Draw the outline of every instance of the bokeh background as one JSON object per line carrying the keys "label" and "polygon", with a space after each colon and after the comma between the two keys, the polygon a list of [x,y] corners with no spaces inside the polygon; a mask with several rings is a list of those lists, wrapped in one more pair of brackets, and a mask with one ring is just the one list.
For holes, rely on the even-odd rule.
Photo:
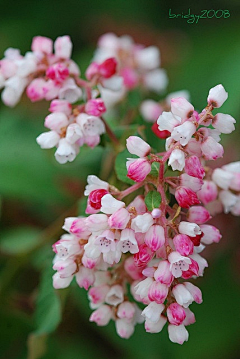
{"label": "bokeh background", "polygon": [[[50,245],[59,238],[64,217],[78,213],[78,199],[82,196],[86,175],[98,173],[105,159],[101,147],[78,158],[74,163],[61,166],[56,163],[51,153],[41,150],[34,140],[44,129],[43,120],[47,113],[48,104],[40,103],[32,104],[24,97],[22,103],[10,110],[0,103],[0,189],[1,199],[0,324],[0,358],[5,359],[44,359],[101,358],[196,359],[200,358],[239,359],[240,279],[239,218],[228,215],[220,215],[211,222],[219,227],[224,237],[218,245],[214,245],[204,252],[209,262],[204,278],[200,278],[196,284],[202,289],[204,300],[202,305],[193,304],[192,308],[196,315],[197,323],[189,328],[190,340],[181,347],[168,341],[166,327],[161,334],[147,334],[140,325],[129,340],[118,339],[113,323],[103,329],[88,321],[90,311],[85,291],[73,286],[68,290],[61,290],[56,294],[51,285],[51,263],[53,256]],[[0,58],[7,47],[18,47],[23,54],[30,49],[32,37],[38,35],[54,38],[61,35],[70,34],[74,45],[73,58],[84,72],[92,56],[98,37],[106,32],[114,32],[118,35],[130,34],[138,43],[157,46],[161,49],[162,66],[167,69],[169,80],[168,92],[185,89],[190,92],[192,102],[198,110],[204,108],[209,89],[221,82],[229,93],[229,98],[222,108],[221,112],[231,114],[237,121],[235,134],[221,136],[226,151],[224,158],[218,161],[218,165],[239,160],[240,110],[240,8],[238,0],[220,1],[197,1],[193,3],[155,0],[92,0],[88,1],[78,0],[34,0],[4,1],[0,0]],[[169,19],[169,9],[176,14],[198,14],[203,10],[229,10],[230,18],[200,19],[198,23],[189,24],[182,18]],[[60,306],[63,312],[61,321]]]}

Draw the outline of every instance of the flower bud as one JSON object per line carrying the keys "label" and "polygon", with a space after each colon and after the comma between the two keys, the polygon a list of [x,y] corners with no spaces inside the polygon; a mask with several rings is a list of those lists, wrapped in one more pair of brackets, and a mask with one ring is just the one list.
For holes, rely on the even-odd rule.
{"label": "flower bud", "polygon": [[156,281],[167,285],[168,286],[170,286],[174,278],[170,270],[170,263],[166,260],[162,260],[159,264],[157,269],[154,274],[154,277]]}
{"label": "flower bud", "polygon": [[69,36],[62,36],[57,38],[54,44],[55,55],[59,58],[65,59],[69,59],[71,57],[72,47],[72,43]]}
{"label": "flower bud", "polygon": [[219,242],[222,236],[217,228],[211,225],[202,224],[204,225],[200,225],[201,230],[203,233],[203,237],[201,238],[201,242],[204,244],[208,244],[217,243]]}
{"label": "flower bud", "polygon": [[49,131],[41,134],[36,138],[37,143],[39,144],[42,149],[47,149],[55,147],[58,143],[60,139],[60,137],[57,132],[53,131]]}
{"label": "flower bud", "polygon": [[176,235],[173,239],[173,241],[176,251],[178,252],[183,256],[188,256],[188,255],[193,253],[193,251],[194,247],[192,242],[188,236],[183,234],[178,234],[180,235]]}
{"label": "flower bud", "polygon": [[124,208],[120,208],[120,209],[110,216],[108,220],[108,223],[111,228],[118,229],[125,229],[130,219],[130,215],[128,211]]}
{"label": "flower bud", "polygon": [[98,98],[99,99],[94,99],[88,100],[85,106],[85,110],[87,114],[95,116],[101,116],[105,111],[106,113],[106,108],[104,103],[102,99]]}
{"label": "flower bud", "polygon": [[218,195],[218,190],[216,184],[212,181],[204,181],[202,188],[198,191],[197,195],[201,202],[205,205],[208,203],[213,201],[216,200],[216,199]]}
{"label": "flower bud", "polygon": [[102,197],[109,193],[107,190],[103,189],[97,189],[93,191],[89,194],[89,204],[95,209],[99,210],[101,207],[102,206],[101,201]]}
{"label": "flower bud", "polygon": [[146,100],[142,102],[140,108],[140,112],[144,119],[148,122],[152,122],[156,123],[156,122],[158,118],[162,112],[162,108],[161,108],[160,104],[155,101],[151,100]]}
{"label": "flower bud", "polygon": [[112,57],[107,59],[99,65],[99,69],[98,70],[100,75],[105,78],[107,79],[113,76],[116,72],[117,63],[116,59]]}
{"label": "flower bud", "polygon": [[205,177],[205,172],[203,167],[198,157],[196,156],[191,156],[185,159],[185,171],[188,175],[199,178],[199,179],[203,179],[204,175]]}
{"label": "flower bud", "polygon": [[44,88],[45,84],[45,80],[41,78],[36,78],[38,79],[34,79],[29,85],[26,90],[26,93],[29,99],[33,102],[35,102],[41,100],[45,97],[45,93]]}
{"label": "flower bud", "polygon": [[171,136],[175,141],[179,141],[179,142],[182,146],[186,146],[194,133],[196,132],[196,126],[190,121],[185,121],[184,123],[178,126],[174,127]]}
{"label": "flower bud", "polygon": [[195,192],[198,192],[201,188],[203,184],[203,180],[199,178],[191,176],[186,173],[184,173],[180,175],[180,185],[188,188]]}
{"label": "flower bud", "polygon": [[168,327],[169,339],[174,343],[182,344],[186,341],[188,341],[189,334],[184,325],[182,325],[182,324],[178,326],[170,324]]}
{"label": "flower bud", "polygon": [[182,171],[185,165],[185,156],[184,152],[178,149],[174,149],[176,150],[173,150],[170,156],[168,163],[169,166],[171,166],[173,171],[178,170],[178,171]]}
{"label": "flower bud", "polygon": [[145,322],[145,328],[146,332],[151,333],[159,333],[163,328],[163,327],[167,321],[167,318],[165,316],[161,315],[158,321],[156,322],[154,322],[147,318]]}
{"label": "flower bud", "polygon": [[46,37],[39,36],[35,36],[37,37],[34,37],[32,43],[31,48],[33,52],[44,53],[49,55],[52,54],[53,45],[53,41],[50,39]]}
{"label": "flower bud", "polygon": [[168,294],[168,286],[159,282],[154,281],[151,285],[148,291],[148,296],[150,300],[155,302],[159,304],[162,304],[165,300]]}
{"label": "flower bud", "polygon": [[208,160],[215,160],[218,158],[224,157],[223,156],[224,151],[222,145],[217,142],[210,136],[205,140],[203,141],[201,145],[201,149],[205,159]]}
{"label": "flower bud", "polygon": [[127,339],[132,335],[134,331],[134,327],[133,323],[126,321],[128,320],[122,319],[117,319],[115,322],[116,327],[116,331],[118,335],[122,338]]}
{"label": "flower bud", "polygon": [[174,116],[171,112],[162,112],[157,121],[158,127],[160,131],[166,130],[170,132],[172,132],[175,126],[177,126],[181,124],[180,120],[179,118]]}
{"label": "flower bud", "polygon": [[189,236],[194,237],[197,235],[201,234],[201,230],[199,226],[198,225],[194,223],[191,223],[183,221],[179,223],[179,231],[181,234],[185,234]]}
{"label": "flower bud", "polygon": [[145,238],[145,242],[146,244],[153,252],[158,250],[159,248],[163,246],[165,242],[165,238],[164,231],[163,227],[159,225],[152,225],[146,233]]}
{"label": "flower bud", "polygon": [[139,137],[135,136],[130,136],[126,141],[126,146],[128,150],[131,154],[137,155],[139,157],[143,157],[147,156],[150,152],[151,151],[151,147],[143,140]]}
{"label": "flower bud", "polygon": [[231,116],[227,114],[218,113],[213,119],[212,122],[213,127],[220,131],[220,132],[225,134],[229,134],[235,130],[235,126],[234,125],[236,122],[236,120]]}
{"label": "flower bud", "polygon": [[94,322],[99,326],[104,326],[108,324],[112,316],[112,311],[110,306],[106,305],[103,305],[100,307],[92,313],[89,320],[90,322]]}
{"label": "flower bud", "polygon": [[175,197],[180,207],[181,206],[183,208],[188,208],[193,205],[197,204],[201,203],[200,202],[195,192],[190,189],[182,186],[177,188],[175,193]]}
{"label": "flower bud", "polygon": [[209,213],[204,207],[200,206],[195,206],[190,208],[189,209],[187,215],[188,220],[189,222],[193,222],[198,224],[202,224],[208,221],[211,217]]}
{"label": "flower bud", "polygon": [[218,186],[223,189],[226,190],[229,188],[230,184],[234,177],[234,174],[225,170],[221,168],[215,168],[212,175],[212,179],[217,185]]}
{"label": "flower bud", "polygon": [[172,98],[171,101],[171,112],[175,115],[179,116],[183,119],[189,118],[192,116],[194,109],[194,108],[191,103],[190,103],[183,97],[180,97],[176,98]]}
{"label": "flower bud", "polygon": [[177,326],[181,324],[182,324],[186,317],[186,315],[185,311],[182,306],[181,306],[177,303],[171,303],[167,309],[167,315],[169,323]]}
{"label": "flower bud", "polygon": [[225,91],[224,87],[220,84],[210,89],[209,94],[207,100],[209,105],[211,105],[216,108],[217,108],[221,107],[228,97],[228,93]]}

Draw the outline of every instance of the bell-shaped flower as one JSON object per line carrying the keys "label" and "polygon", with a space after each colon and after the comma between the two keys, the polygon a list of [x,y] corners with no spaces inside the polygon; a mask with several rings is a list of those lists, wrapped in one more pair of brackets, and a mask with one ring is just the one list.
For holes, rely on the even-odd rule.
{"label": "bell-shaped flower", "polygon": [[211,105],[216,108],[217,108],[221,107],[228,97],[228,93],[225,91],[224,87],[220,84],[210,89],[209,94],[207,100],[209,105]]}
{"label": "bell-shaped flower", "polygon": [[176,150],[173,150],[170,156],[168,163],[169,166],[171,166],[173,171],[178,170],[178,171],[182,171],[185,165],[185,156],[184,152],[178,149],[174,149]]}
{"label": "bell-shaped flower", "polygon": [[171,101],[171,111],[174,115],[178,116],[182,119],[190,118],[192,116],[194,109],[193,105],[186,100],[187,99],[183,97],[180,97],[176,98],[172,98]]}
{"label": "bell-shaped flower", "polygon": [[126,144],[126,146],[128,150],[131,154],[137,155],[139,157],[143,157],[147,156],[150,152],[151,151],[151,147],[143,140],[139,137],[135,136],[131,136],[127,139]]}
{"label": "bell-shaped flower", "polygon": [[126,228],[121,231],[121,233],[120,240],[117,245],[120,251],[123,253],[129,252],[133,254],[134,254],[140,251],[139,250],[137,242],[133,230],[128,228]]}
{"label": "bell-shaped flower", "polygon": [[174,278],[170,269],[170,263],[166,260],[162,260],[158,265],[158,267],[156,271],[154,273],[154,277],[156,281],[167,285],[168,286],[170,286]]}
{"label": "bell-shaped flower", "polygon": [[173,343],[177,343],[182,345],[185,341],[188,341],[189,334],[184,325],[182,324],[178,326],[170,324],[168,327],[169,338]]}
{"label": "bell-shaped flower", "polygon": [[100,307],[92,313],[89,320],[91,321],[89,322],[94,322],[99,326],[104,326],[108,324],[113,315],[112,312],[111,307],[107,305],[103,305]]}
{"label": "bell-shaped flower", "polygon": [[68,59],[71,57],[72,49],[72,43],[70,37],[66,35],[67,36],[62,36],[57,38],[54,43],[54,46],[55,54],[58,58],[63,59]]}
{"label": "bell-shaped flower", "polygon": [[170,262],[170,270],[175,278],[178,278],[182,276],[182,272],[188,270],[191,263],[191,259],[187,257],[180,255],[181,254],[176,251],[174,251],[170,253],[168,257],[168,261]]}
{"label": "bell-shaped flower", "polygon": [[131,225],[131,227],[135,232],[146,233],[153,224],[153,219],[151,215],[152,214],[146,213],[142,215],[138,215],[132,220]]}
{"label": "bell-shaped flower", "polygon": [[172,137],[175,141],[179,141],[179,142],[182,146],[186,146],[194,133],[196,132],[196,126],[190,121],[185,121],[184,123],[178,126],[174,127],[173,132],[172,130],[171,139]]}
{"label": "bell-shaped flower", "polygon": [[181,123],[181,118],[177,116],[175,116],[170,112],[162,112],[157,121],[158,127],[160,131],[164,131],[165,130],[171,132],[172,132],[175,126],[179,126]]}
{"label": "bell-shaped flower", "polygon": [[186,317],[185,309],[177,303],[171,303],[167,309],[167,315],[169,323],[174,325],[176,326],[181,325],[184,321]]}
{"label": "bell-shaped flower", "polygon": [[116,327],[116,331],[118,335],[122,338],[127,339],[132,335],[134,331],[134,327],[133,323],[132,323],[125,319],[117,319],[115,322]]}
{"label": "bell-shaped flower", "polygon": [[188,208],[193,205],[197,204],[201,203],[200,202],[195,192],[189,188],[182,186],[181,186],[177,188],[175,192],[175,197],[180,207],[184,208]]}
{"label": "bell-shaped flower", "polygon": [[212,121],[212,123],[213,127],[220,131],[220,132],[225,134],[229,134],[235,130],[235,126],[234,125],[236,122],[236,120],[231,116],[227,114],[217,113],[219,114],[216,114]]}
{"label": "bell-shaped flower", "polygon": [[215,160],[218,158],[224,157],[223,156],[224,151],[222,145],[217,142],[210,136],[208,138],[202,142],[201,147],[202,153],[205,159],[208,160]]}
{"label": "bell-shaped flower", "polygon": [[146,233],[145,238],[145,240],[144,238],[146,244],[152,251],[156,251],[165,244],[165,236],[163,227],[159,225],[154,225],[150,227]]}
{"label": "bell-shaped flower", "polygon": [[65,164],[67,162],[72,162],[76,157],[78,151],[76,147],[72,145],[64,138],[63,138],[61,139],[60,139],[57,150],[55,153],[55,157],[57,161],[61,164]]}
{"label": "bell-shaped flower", "polygon": [[208,203],[213,201],[216,200],[216,199],[218,195],[218,189],[216,185],[213,181],[206,181],[208,180],[204,181],[202,188],[198,191],[197,195],[201,202],[205,205]]}
{"label": "bell-shaped flower", "polygon": [[146,332],[153,333],[157,333],[161,332],[161,331],[166,323],[167,322],[167,318],[165,316],[161,315],[157,322],[154,322],[147,318],[145,322],[145,328]]}
{"label": "bell-shaped flower", "polygon": [[100,207],[101,212],[103,212],[107,214],[112,214],[114,213],[121,208],[123,208],[125,205],[125,203],[121,201],[115,199],[112,195],[108,194],[107,194],[103,196],[101,200],[101,209]]}
{"label": "bell-shaped flower", "polygon": [[60,139],[60,137],[58,133],[54,131],[51,131],[40,134],[36,139],[37,143],[39,144],[42,149],[49,149],[54,147],[59,143]]}
{"label": "bell-shaped flower", "polygon": [[201,230],[199,226],[195,223],[190,223],[185,221],[181,221],[179,224],[179,231],[181,234],[185,234],[191,237],[195,237],[197,235],[201,234]]}
{"label": "bell-shaped flower", "polygon": [[116,306],[121,303],[122,303],[124,299],[124,295],[123,288],[121,285],[117,284],[118,285],[113,285],[110,289],[105,298],[105,302],[108,304],[115,306]]}
{"label": "bell-shaped flower", "polygon": [[211,218],[210,214],[207,210],[207,209],[201,206],[194,206],[188,209],[187,218],[189,222],[197,223],[198,224],[202,224],[206,222]]}

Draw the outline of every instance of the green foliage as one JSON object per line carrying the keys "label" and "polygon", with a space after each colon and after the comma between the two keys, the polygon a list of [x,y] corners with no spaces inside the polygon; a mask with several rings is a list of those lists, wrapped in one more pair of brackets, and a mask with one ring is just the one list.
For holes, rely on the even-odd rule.
{"label": "green foliage", "polygon": [[146,196],[145,199],[145,203],[149,211],[151,211],[155,208],[159,208],[161,201],[161,196],[159,192],[155,191],[149,191]]}
{"label": "green foliage", "polygon": [[38,230],[34,227],[29,227],[25,226],[23,227],[13,228],[2,233],[2,238],[0,243],[0,247],[3,253],[11,255],[19,255],[26,254],[37,246],[39,245],[39,230]]}
{"label": "green foliage", "polygon": [[126,163],[127,159],[129,156],[132,158],[138,158],[137,156],[130,154],[125,148],[125,150],[118,154],[116,158],[115,165],[115,169],[117,177],[117,178],[123,182],[130,184],[134,184],[135,182],[129,178],[127,176],[127,172]]}

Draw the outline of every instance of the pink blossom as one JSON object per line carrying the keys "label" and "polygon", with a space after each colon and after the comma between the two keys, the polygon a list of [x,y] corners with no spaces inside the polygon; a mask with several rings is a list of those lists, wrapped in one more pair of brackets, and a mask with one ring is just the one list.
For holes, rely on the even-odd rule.
{"label": "pink blossom", "polygon": [[135,70],[129,67],[124,67],[126,68],[121,69],[120,74],[123,78],[123,82],[125,87],[128,89],[132,89],[136,87],[138,83],[138,76]]}
{"label": "pink blossom", "polygon": [[132,335],[134,331],[134,327],[133,323],[126,321],[128,320],[122,319],[117,319],[115,323],[116,325],[116,330],[118,335],[122,338],[127,339]]}
{"label": "pink blossom", "polygon": [[156,323],[159,321],[161,314],[163,311],[165,307],[164,304],[159,303],[161,304],[154,302],[156,301],[151,301],[149,305],[145,307],[141,314],[144,318],[149,320],[150,321],[154,323]]}
{"label": "pink blossom", "polygon": [[156,281],[167,285],[168,286],[170,286],[174,278],[170,269],[170,263],[166,260],[162,260],[158,265],[158,267],[154,274],[154,277]]}
{"label": "pink blossom", "polygon": [[88,297],[90,300],[92,305],[93,303],[96,308],[96,304],[98,306],[104,302],[106,296],[109,291],[110,287],[108,285],[104,284],[102,285],[97,286],[90,288],[90,290],[88,292]]}
{"label": "pink blossom", "polygon": [[151,151],[151,147],[143,140],[139,137],[135,136],[130,136],[126,141],[126,146],[129,152],[138,156],[139,157],[143,157],[147,156],[150,152]]}
{"label": "pink blossom", "polygon": [[167,309],[167,315],[169,323],[177,326],[181,324],[182,324],[186,317],[185,309],[177,303],[172,303]]}
{"label": "pink blossom", "polygon": [[168,259],[170,263],[170,270],[175,278],[178,278],[182,276],[182,272],[188,270],[191,263],[191,259],[187,257],[183,256],[182,256],[176,251],[174,251],[169,254]]}
{"label": "pink blossom", "polygon": [[41,134],[36,138],[37,143],[41,146],[42,149],[47,149],[55,147],[59,142],[60,138],[59,134],[57,132],[53,131],[49,131]]}
{"label": "pink blossom", "polygon": [[103,196],[109,193],[107,190],[103,189],[97,189],[90,192],[89,197],[89,203],[94,209],[99,210],[101,207],[101,200]]}
{"label": "pink blossom", "polygon": [[68,116],[70,115],[72,111],[72,107],[70,103],[65,100],[60,100],[56,99],[51,102],[49,110],[51,112],[58,112],[66,114]]}
{"label": "pink blossom", "polygon": [[211,217],[209,213],[204,207],[200,206],[194,206],[188,209],[187,217],[189,222],[193,222],[198,224],[202,224],[208,221]]}
{"label": "pink blossom", "polygon": [[201,203],[200,202],[195,192],[188,188],[183,186],[177,188],[175,193],[175,197],[179,205],[180,206],[184,208],[188,208],[193,205],[197,204]]}
{"label": "pink blossom", "polygon": [[182,118],[182,119],[189,118],[192,116],[194,109],[194,108],[191,103],[190,103],[183,97],[179,97],[177,98],[172,98],[171,101],[171,111],[173,114],[178,116]]}
{"label": "pink blossom", "polygon": [[174,127],[171,136],[175,141],[179,141],[179,142],[182,146],[186,146],[190,140],[192,136],[196,131],[196,126],[190,121],[185,121],[184,123],[178,126]]}
{"label": "pink blossom", "polygon": [[162,111],[160,104],[152,100],[146,100],[142,102],[140,107],[140,111],[144,119],[149,122],[156,122],[159,116],[161,115]]}
{"label": "pink blossom", "polygon": [[218,194],[218,190],[216,184],[212,181],[204,181],[202,188],[198,191],[197,195],[201,202],[205,205],[208,203],[213,201],[216,200]]}
{"label": "pink blossom", "polygon": [[182,171],[185,165],[185,157],[184,152],[178,149],[174,149],[176,150],[173,150],[170,156],[169,160],[168,165],[172,167],[173,171],[178,170],[178,171]]}
{"label": "pink blossom", "polygon": [[178,252],[183,256],[188,256],[188,255],[193,253],[193,249],[194,247],[192,242],[188,236],[184,234],[178,234],[180,235],[176,235],[173,239],[173,241],[176,251]]}
{"label": "pink blossom", "polygon": [[184,307],[185,308],[187,308],[194,300],[193,296],[191,294],[183,284],[177,284],[177,285],[173,287],[172,292],[178,304]]}
{"label": "pink blossom", "polygon": [[89,320],[91,321],[89,322],[94,322],[99,326],[103,326],[107,325],[112,317],[112,314],[111,307],[107,305],[103,305],[100,307],[92,313]]}
{"label": "pink blossom", "polygon": [[192,176],[191,176],[186,173],[184,173],[180,175],[180,186],[188,187],[190,189],[195,192],[197,192],[201,189],[203,184],[203,180],[199,178]]}
{"label": "pink blossom", "polygon": [[148,262],[153,258],[154,254],[150,248],[145,244],[141,244],[139,247],[139,251],[138,252],[134,254],[134,261],[135,265],[139,267],[147,265]]}
{"label": "pink blossom", "polygon": [[81,266],[79,270],[76,274],[76,280],[79,287],[83,288],[86,290],[88,290],[89,287],[94,284],[95,278],[94,273],[92,269],[86,268],[82,266]]}
{"label": "pink blossom", "polygon": [[33,52],[44,53],[48,54],[48,55],[52,54],[53,46],[53,41],[50,39],[46,37],[39,36],[35,36],[37,37],[34,37],[32,43],[31,48]]}
{"label": "pink blossom", "polygon": [[236,122],[236,120],[231,116],[227,114],[217,113],[213,119],[212,123],[213,127],[220,131],[220,132],[225,134],[229,134],[235,130],[235,126],[234,125]]}
{"label": "pink blossom", "polygon": [[141,215],[138,215],[133,219],[131,223],[131,227],[135,232],[146,233],[153,224],[153,219],[150,213],[145,213]]}
{"label": "pink blossom", "polygon": [[151,170],[151,165],[147,159],[143,158],[138,158],[140,159],[128,159],[127,164],[126,162],[127,170],[127,177],[137,182],[142,182],[150,172]]}
{"label": "pink blossom", "polygon": [[121,231],[120,241],[118,243],[118,247],[121,251],[121,252],[125,253],[129,251],[130,253],[134,254],[138,252],[139,252],[139,250],[137,242],[133,230],[128,228],[126,228]]}
{"label": "pink blossom", "polygon": [[145,322],[145,328],[146,332],[153,333],[158,333],[162,330],[164,326],[167,321],[167,318],[165,316],[161,315],[158,321],[156,322],[154,322],[147,318]]}
{"label": "pink blossom", "polygon": [[205,175],[205,172],[203,167],[198,157],[196,156],[191,156],[185,159],[185,171],[188,175],[202,179]]}
{"label": "pink blossom", "polygon": [[217,228],[211,225],[201,224],[203,225],[200,225],[201,230],[203,233],[203,237],[201,238],[201,242],[204,244],[210,244],[214,242],[217,243],[219,242],[222,236]]}
{"label": "pink blossom", "polygon": [[108,223],[111,228],[118,229],[125,229],[130,219],[130,215],[128,211],[124,208],[120,208],[120,209],[110,216],[108,220]]}
{"label": "pink blossom", "polygon": [[221,107],[228,97],[228,93],[225,91],[224,87],[220,84],[210,89],[209,94],[207,99],[208,103],[214,107],[218,108]]}
{"label": "pink blossom", "polygon": [[50,79],[54,81],[59,84],[60,84],[69,77],[69,70],[67,66],[61,63],[56,63],[48,68],[46,72],[46,76]]}
{"label": "pink blossom", "polygon": [[136,310],[134,305],[131,302],[127,301],[123,301],[119,306],[117,312],[117,316],[121,319],[132,319],[134,315]]}
{"label": "pink blossom", "polygon": [[195,302],[199,304],[201,304],[203,300],[202,299],[202,294],[200,289],[196,286],[189,282],[185,282],[183,283],[186,288],[191,294],[194,299]]}
{"label": "pink blossom", "polygon": [[45,97],[45,93],[44,88],[45,84],[45,80],[41,78],[36,78],[38,79],[35,79],[29,84],[27,88],[26,93],[29,99],[33,102],[35,102],[41,100]]}
{"label": "pink blossom", "polygon": [[109,58],[107,59],[99,65],[98,71],[101,76],[107,79],[113,76],[116,72],[117,62],[115,58]]}
{"label": "pink blossom", "polygon": [[201,149],[204,156],[206,160],[215,160],[215,159],[223,157],[224,150],[223,149],[222,145],[217,142],[210,136],[205,139],[201,145]]}
{"label": "pink blossom", "polygon": [[191,264],[189,266],[188,270],[184,271],[182,274],[182,278],[187,279],[192,278],[194,276],[199,276],[199,266],[197,262],[191,258]]}
{"label": "pink blossom", "polygon": [[57,38],[54,43],[54,45],[55,55],[60,58],[64,59],[68,59],[71,57],[72,47],[72,43],[69,36],[65,35],[67,36],[62,36]]}
{"label": "pink blossom", "polygon": [[145,242],[146,244],[153,252],[158,250],[159,248],[163,246],[165,242],[165,238],[164,231],[163,227],[159,225],[152,225],[146,233],[145,238]]}
{"label": "pink blossom", "polygon": [[109,188],[109,184],[107,182],[100,180],[97,176],[93,175],[89,175],[87,178],[87,183],[88,183],[85,188],[84,195],[87,196],[93,191],[97,189],[103,189],[108,190]]}
{"label": "pink blossom", "polygon": [[59,273],[60,272],[56,272],[53,276],[53,287],[56,289],[60,289],[67,288],[70,284],[73,278],[73,275],[65,278],[62,278]]}
{"label": "pink blossom", "polygon": [[154,301],[159,304],[162,304],[165,300],[168,294],[168,286],[162,283],[154,281],[151,285],[148,291],[148,296],[151,301]]}
{"label": "pink blossom", "polygon": [[85,106],[85,110],[88,115],[99,116],[101,116],[105,111],[106,113],[106,108],[104,103],[102,99],[100,98],[96,98],[98,99],[92,99],[88,100]]}
{"label": "pink blossom", "polygon": [[174,343],[182,344],[186,341],[188,341],[189,334],[188,333],[184,325],[182,324],[178,326],[170,324],[168,327],[169,339]]}
{"label": "pink blossom", "polygon": [[46,117],[45,119],[44,126],[52,130],[60,133],[62,128],[66,127],[68,124],[69,123],[68,118],[65,113],[59,112],[54,112]]}
{"label": "pink blossom", "polygon": [[111,305],[116,306],[121,303],[123,302],[124,298],[124,294],[122,286],[117,284],[118,285],[113,285],[110,289],[106,296],[105,301],[106,303]]}
{"label": "pink blossom", "polygon": [[171,112],[162,112],[157,121],[158,127],[160,131],[166,130],[170,132],[172,132],[175,126],[177,126],[181,124],[180,119],[179,117],[175,117]]}
{"label": "pink blossom", "polygon": [[185,234],[189,236],[194,237],[197,235],[201,234],[201,230],[199,226],[195,223],[191,223],[183,221],[181,221],[179,225],[179,231],[181,234]]}

